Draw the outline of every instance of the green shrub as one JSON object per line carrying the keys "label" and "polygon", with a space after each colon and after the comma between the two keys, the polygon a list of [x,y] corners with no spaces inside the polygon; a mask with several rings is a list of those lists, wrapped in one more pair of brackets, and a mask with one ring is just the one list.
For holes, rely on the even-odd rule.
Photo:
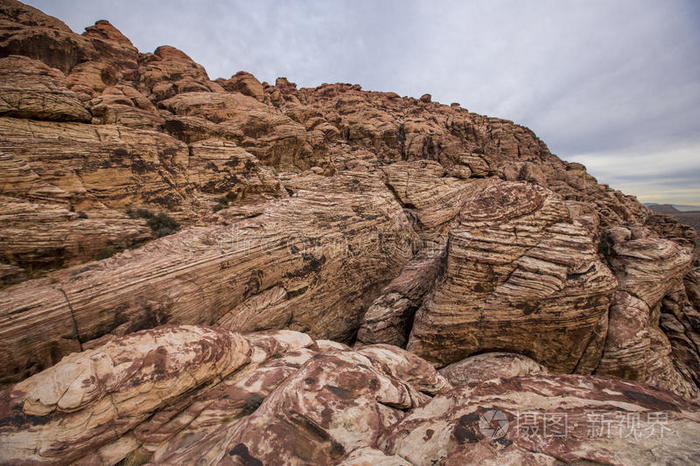
{"label": "green shrub", "polygon": [[169,235],[173,233],[179,229],[179,225],[177,221],[164,212],[162,212],[147,220],[147,224],[151,229],[154,235],[158,238]]}
{"label": "green shrub", "polygon": [[218,199],[217,200],[217,204],[215,204],[213,208],[212,208],[214,212],[217,212],[229,206],[229,199],[227,195],[226,197],[222,197]]}
{"label": "green shrub", "polygon": [[97,252],[96,259],[97,260],[102,260],[108,258],[112,256],[118,252],[118,250],[112,246],[106,246]]}
{"label": "green shrub", "polygon": [[138,208],[140,209],[127,209],[127,215],[131,218],[142,218],[147,220],[147,224],[151,229],[154,236],[158,238],[172,234],[179,229],[179,225],[177,221],[164,212],[156,214],[146,209]]}

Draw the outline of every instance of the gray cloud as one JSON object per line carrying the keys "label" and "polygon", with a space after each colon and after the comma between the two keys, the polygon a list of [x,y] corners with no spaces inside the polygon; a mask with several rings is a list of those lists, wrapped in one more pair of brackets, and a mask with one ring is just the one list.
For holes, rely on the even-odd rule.
{"label": "gray cloud", "polygon": [[700,3],[695,1],[609,0],[543,0],[526,2],[502,0],[458,1],[343,1],[181,1],[32,0],[28,3],[58,17],[78,32],[98,19],[107,18],[145,52],[164,44],[176,45],[206,67],[211,77],[227,77],[239,70],[248,70],[267,82],[283,75],[305,87],[336,81],[358,83],[366,89],[392,91],[415,97],[429,91],[435,100],[446,103],[457,102],[475,112],[507,118],[532,128],[561,158],[584,162],[594,176],[645,201],[662,201],[700,204],[700,183],[687,174],[700,172]]}

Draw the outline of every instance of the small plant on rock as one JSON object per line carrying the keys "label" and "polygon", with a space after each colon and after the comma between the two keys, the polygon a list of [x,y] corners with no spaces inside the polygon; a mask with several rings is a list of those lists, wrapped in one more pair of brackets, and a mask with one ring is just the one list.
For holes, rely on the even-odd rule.
{"label": "small plant on rock", "polygon": [[147,224],[151,229],[154,236],[158,238],[172,234],[179,229],[179,223],[165,212],[161,212],[156,214],[146,209],[138,208],[140,209],[128,209],[126,213],[131,218],[142,218],[147,220]]}

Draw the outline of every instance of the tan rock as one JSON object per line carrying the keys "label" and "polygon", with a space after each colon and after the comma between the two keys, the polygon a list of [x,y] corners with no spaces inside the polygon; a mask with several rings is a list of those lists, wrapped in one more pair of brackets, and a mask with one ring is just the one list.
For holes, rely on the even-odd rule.
{"label": "tan rock", "polygon": [[[165,326],[120,337],[87,351],[68,356],[56,366],[0,392],[0,461],[7,463],[146,463],[165,464],[201,462],[213,463],[296,464],[300,462],[393,465],[442,463],[449,464],[515,462],[526,464],[554,464],[558,461],[591,461],[620,465],[647,460],[662,463],[694,463],[697,458],[697,427],[700,423],[698,406],[666,392],[630,382],[600,377],[534,375],[497,380],[455,389],[423,359],[390,345],[370,345],[357,351],[329,342],[315,341],[299,332],[281,331],[242,335],[217,328],[186,326]],[[488,416],[500,430],[489,429]]]}
{"label": "tan rock", "polygon": [[111,210],[106,210],[83,212],[71,212],[61,205],[31,203],[20,199],[0,196],[0,261],[34,271],[49,268],[63,267],[93,260],[102,255],[110,254],[150,239],[152,235],[150,228],[146,226],[144,219],[130,219],[125,214]]}
{"label": "tan rock", "polygon": [[[378,178],[362,174],[349,174],[329,179],[318,175],[316,192],[310,179],[303,183],[306,190],[272,203],[259,215],[224,226],[191,228],[88,266],[58,272],[44,280],[26,282],[0,291],[0,344],[7,357],[2,360],[2,380],[16,380],[53,363],[63,354],[59,344],[75,340],[84,343],[109,333],[120,334],[168,322],[199,324],[213,324],[220,320],[233,323],[231,330],[254,330],[285,327],[305,331],[316,337],[347,341],[353,337],[365,308],[385,281],[398,272],[411,255],[412,231],[399,206]],[[255,297],[279,287],[286,304],[273,313],[268,298]],[[73,321],[75,326],[55,327]],[[358,190],[348,195],[350,185]]]}
{"label": "tan rock", "polygon": [[[695,232],[670,218],[655,215],[635,199],[596,182],[582,164],[561,162],[533,132],[508,120],[477,115],[462,108],[385,92],[364,92],[359,85],[337,83],[306,90],[281,77],[271,86],[244,72],[215,82],[184,52],[166,45],[143,55],[113,26],[103,19],[78,36],[62,22],[13,0],[0,0],[0,93],[6,105],[0,126],[0,278],[3,284],[35,278],[0,290],[0,383],[19,381],[53,365],[62,369],[41,379],[49,392],[72,382],[61,375],[75,370],[75,363],[107,346],[125,355],[148,414],[127,400],[115,415],[111,398],[126,385],[69,413],[0,415],[0,442],[13,438],[11,459],[96,464],[214,461],[283,464],[287,462],[406,464],[415,451],[447,464],[544,464],[578,460],[610,463],[697,462],[697,443],[687,441],[698,421],[677,420],[696,409],[638,384],[622,387],[594,378],[516,377],[535,370],[619,375],[665,388],[687,398],[696,398],[700,381],[699,274],[689,271]],[[653,404],[682,424],[674,443],[661,445],[636,438],[586,444],[577,430],[572,441],[469,442],[473,422],[441,414],[427,416],[438,428],[410,442],[408,454],[384,448],[396,422],[421,413],[432,396],[450,387],[430,366],[453,363],[444,371],[473,390],[458,409],[472,409],[476,402],[518,411],[549,396],[556,409],[601,408],[603,412],[645,413]],[[241,338],[232,332],[291,327],[332,342],[289,331],[246,335],[250,360],[226,377],[219,374],[194,387],[182,382],[197,363],[166,376],[173,386],[153,391],[142,353],[108,345],[144,346],[124,334],[165,323],[217,324],[215,341]],[[151,236],[144,220],[126,217],[127,207],[146,208],[178,220],[184,230],[135,250],[128,249]],[[155,346],[179,362],[177,341],[160,341]],[[426,357],[430,362],[387,346],[367,343],[407,344]],[[82,263],[120,249],[128,250],[99,262]],[[212,347],[202,343],[195,351],[206,360]],[[475,382],[496,376],[509,382]],[[483,353],[507,350],[507,358]],[[104,368],[121,378],[122,368]],[[150,403],[156,392],[165,405]]]}
{"label": "tan rock", "polygon": [[89,39],[73,33],[65,23],[38,10],[15,0],[4,0],[0,5],[0,17],[2,21],[0,25],[0,55],[4,56],[13,55],[22,55],[42,61],[47,65],[67,73],[78,63],[99,57],[97,52]]}
{"label": "tan rock", "polygon": [[244,71],[240,71],[227,80],[220,79],[216,81],[218,83],[225,89],[230,92],[240,92],[240,93],[254,98],[259,101],[264,101],[264,90],[262,84],[250,73]]}
{"label": "tan rock", "polygon": [[523,355],[511,353],[494,352],[480,354],[449,365],[441,369],[440,373],[454,386],[477,384],[493,378],[507,378],[531,375],[545,374],[550,373],[547,369],[533,360]]}
{"label": "tan rock", "polygon": [[90,122],[91,118],[90,113],[76,95],[66,87],[65,76],[58,70],[49,67],[40,61],[17,55],[13,55],[8,57],[0,59],[0,115],[16,117],[49,120]]}
{"label": "tan rock", "polygon": [[139,89],[153,100],[158,101],[164,100],[179,94],[193,92],[223,92],[223,88],[219,85],[210,81],[205,69],[200,65],[196,63],[185,53],[171,46],[162,46],[157,48],[153,54],[142,55],[139,60]]}
{"label": "tan rock", "polygon": [[93,124],[115,124],[144,129],[160,129],[166,121],[158,112],[153,104],[142,94],[134,88],[130,86],[120,84],[105,88],[103,93],[88,103],[93,119]]}
{"label": "tan rock", "polygon": [[270,169],[261,165],[257,158],[232,142],[215,139],[206,139],[190,145],[190,155],[187,173],[188,179],[203,193],[214,195],[225,195],[227,203],[234,203],[244,200],[263,200],[278,197],[286,197],[287,193],[282,187],[279,180]]}
{"label": "tan rock", "polygon": [[[75,206],[79,210],[107,206],[112,208],[149,203],[172,208],[183,203],[187,182],[185,173],[188,155],[187,146],[164,134],[109,125],[93,126],[74,123],[53,123],[7,118],[0,118],[0,141],[6,157],[3,162],[10,170],[0,172],[3,194],[26,197],[32,200]],[[39,180],[38,184],[31,182],[31,177]]]}
{"label": "tan rock", "polygon": [[[417,407],[417,400],[427,400],[429,396],[418,394],[416,384],[422,380],[416,370],[412,381],[386,372],[377,362],[383,361],[379,353],[375,353],[378,361],[354,352],[329,351],[314,357],[275,389],[250,416],[211,433],[197,442],[182,446],[173,441],[157,452],[153,461],[162,463],[191,462],[196,458],[211,462],[243,461],[267,464],[294,464],[301,461],[319,464],[352,460],[347,454],[359,449],[375,446],[377,437],[402,416],[401,410]],[[388,347],[382,350],[392,353],[392,357],[400,360],[406,353],[396,348],[391,351]],[[424,364],[425,375],[431,379],[440,378],[428,364]],[[394,460],[385,464],[401,464]]]}
{"label": "tan rock", "polygon": [[[693,255],[690,248],[685,248],[670,240],[658,238],[647,228],[635,226],[628,228],[615,226],[606,232],[604,247],[608,256],[608,261],[619,280],[620,286],[610,313],[608,336],[602,359],[595,373],[615,375],[633,380],[639,380],[689,398],[697,398],[700,394],[696,381],[696,368],[700,357],[695,343],[687,339],[685,326],[680,322],[685,322],[691,335],[695,332],[687,316],[697,313],[688,302],[688,311],[681,310],[687,300],[683,279],[690,270]],[[660,312],[663,297],[672,293],[666,301],[665,329],[674,337],[677,361],[671,357],[672,346],[667,335],[659,328]]]}
{"label": "tan rock", "polygon": [[590,373],[597,364],[604,340],[608,306],[617,282],[605,265],[600,261],[590,232],[570,219],[568,211],[560,198],[550,191],[535,185],[488,180],[471,183],[457,223],[450,229],[445,270],[431,294],[416,314],[407,349],[443,366],[478,352],[493,351],[519,352],[530,357],[554,371]]}
{"label": "tan rock", "polygon": [[186,116],[196,116],[205,118],[215,123],[217,123],[254,111],[267,111],[267,107],[250,97],[237,93],[190,92],[183,94],[177,95],[166,100],[160,102],[159,106],[177,115]]}
{"label": "tan rock", "polygon": [[421,230],[432,232],[439,231],[441,227],[456,217],[466,198],[469,182],[446,176],[445,170],[438,162],[426,161],[417,161],[415,162],[400,162],[385,166],[383,170],[387,177],[387,181],[392,190],[397,196],[405,207],[414,210]]}
{"label": "tan rock", "polygon": [[44,463],[53,462],[70,462],[93,452],[95,448],[118,438],[148,418],[152,413],[178,399],[182,394],[224,377],[250,361],[250,345],[243,337],[223,330],[185,326],[181,327],[163,327],[133,334],[92,350],[72,354],[50,369],[25,380],[3,394],[0,412],[4,419],[12,418],[12,423],[0,426],[0,459],[3,463],[28,462]]}
{"label": "tan rock", "polygon": [[366,311],[357,335],[357,343],[364,344],[385,343],[401,347],[405,346],[410,332],[415,311],[420,307],[426,294],[431,290],[435,280],[441,271],[444,261],[443,250],[425,248],[410,260],[404,267],[399,275],[395,278],[383,289],[381,294]]}

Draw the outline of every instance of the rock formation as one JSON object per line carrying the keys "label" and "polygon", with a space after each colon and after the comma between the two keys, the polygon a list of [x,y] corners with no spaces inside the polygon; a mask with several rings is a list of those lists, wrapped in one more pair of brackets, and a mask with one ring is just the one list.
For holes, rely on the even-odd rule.
{"label": "rock formation", "polygon": [[[529,130],[510,121],[474,114],[456,104],[442,106],[427,93],[418,99],[339,83],[308,89],[279,77],[273,86],[244,71],[214,80],[186,53],[168,45],[144,54],[105,19],[77,35],[59,20],[14,0],[0,0],[0,354],[0,463],[127,464],[160,463],[293,464],[550,464],[579,461],[613,463],[699,463],[700,388],[700,270],[694,260],[695,232],[670,217],[657,215],[632,198],[597,182],[582,165],[561,161]],[[571,422],[566,436],[523,435],[519,420],[552,420],[558,412]],[[589,430],[601,418],[634,423],[634,433],[610,422]]]}
{"label": "rock formation", "polygon": [[[218,327],[166,326],[115,338],[96,348],[72,354],[54,366],[19,383],[0,393],[0,460],[4,463],[49,463],[114,464],[118,463],[201,464],[430,464],[441,459],[446,464],[474,464],[483,460],[555,464],[558,460],[626,464],[636,461],[694,464],[700,457],[697,427],[700,422],[700,406],[665,392],[629,382],[599,377],[534,375],[493,380],[476,385],[454,387],[429,364],[412,354],[392,345],[369,345],[355,351],[343,345],[291,331],[275,331],[242,335]],[[500,413],[496,432],[483,420],[489,411]]]}

